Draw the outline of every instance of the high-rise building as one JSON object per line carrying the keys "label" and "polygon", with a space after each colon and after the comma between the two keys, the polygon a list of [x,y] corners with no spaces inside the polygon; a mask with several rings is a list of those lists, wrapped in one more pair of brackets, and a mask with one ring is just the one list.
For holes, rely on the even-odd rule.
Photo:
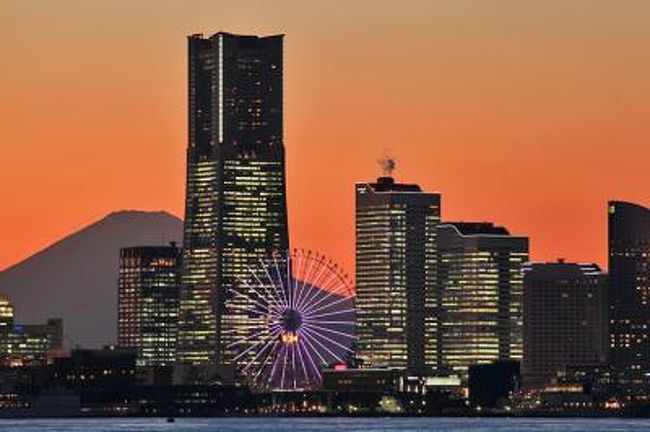
{"label": "high-rise building", "polygon": [[607,347],[607,276],[596,264],[586,263],[567,263],[561,260],[557,262],[526,264],[524,272],[524,352],[523,369],[525,385],[530,388],[542,388],[567,367],[586,367],[603,365],[606,359]]}
{"label": "high-rise building", "polygon": [[611,201],[608,208],[608,250],[610,287],[608,296],[610,321],[610,362],[619,370],[624,373],[626,380],[646,386],[650,385],[650,209],[629,202]]}
{"label": "high-rise building", "polygon": [[138,366],[147,366],[166,365],[175,363],[178,329],[181,251],[173,244],[169,246],[148,246],[121,248],[120,253],[118,284],[118,346],[135,351]]}
{"label": "high-rise building", "polygon": [[435,335],[437,331],[436,254],[436,227],[440,219],[440,197],[438,193],[424,192],[418,185],[396,183],[392,177],[381,177],[374,183],[357,183],[356,188],[356,265],[357,311],[357,357],[369,366],[383,366],[409,369],[415,371],[426,371],[436,368],[438,359]]}
{"label": "high-rise building", "polygon": [[249,267],[275,251],[288,249],[284,146],[283,141],[283,35],[276,35],[267,37],[243,36],[219,32],[208,38],[198,35],[189,36],[189,75],[188,96],[189,112],[183,264],[179,352],[181,361],[194,364],[231,363],[236,350],[231,344],[246,334],[247,317],[245,310],[249,305],[241,303],[242,314],[224,313],[225,301],[246,302],[241,297],[229,299],[232,288],[240,286],[250,279]]}
{"label": "high-rise building", "polygon": [[440,293],[440,321],[439,342],[441,368],[466,380],[469,365],[508,359],[521,360],[523,347],[523,281],[522,264],[528,261],[528,238],[511,235],[506,229],[487,222],[473,223],[469,222],[448,222],[438,226],[439,275]]}

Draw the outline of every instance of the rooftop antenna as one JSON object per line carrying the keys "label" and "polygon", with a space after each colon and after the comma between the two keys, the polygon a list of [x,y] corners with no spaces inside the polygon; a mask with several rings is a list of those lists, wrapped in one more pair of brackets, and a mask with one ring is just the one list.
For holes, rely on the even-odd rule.
{"label": "rooftop antenna", "polygon": [[392,177],[393,172],[396,168],[396,161],[393,157],[385,156],[383,157],[376,162],[378,162],[380,166],[382,171],[382,175],[388,177]]}

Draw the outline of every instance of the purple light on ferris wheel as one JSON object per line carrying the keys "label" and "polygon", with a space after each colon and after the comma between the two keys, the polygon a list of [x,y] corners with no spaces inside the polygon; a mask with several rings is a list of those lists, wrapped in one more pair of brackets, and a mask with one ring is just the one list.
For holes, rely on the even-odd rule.
{"label": "purple light on ferris wheel", "polygon": [[227,312],[239,318],[240,324],[236,333],[227,347],[233,361],[251,386],[258,389],[287,390],[306,389],[318,387],[322,380],[322,369],[334,364],[345,363],[352,353],[352,346],[355,339],[355,326],[354,289],[349,279],[336,264],[319,254],[310,251],[294,250],[263,260],[254,268],[249,268],[250,276],[249,280],[241,280],[239,285],[231,291],[226,303]]}

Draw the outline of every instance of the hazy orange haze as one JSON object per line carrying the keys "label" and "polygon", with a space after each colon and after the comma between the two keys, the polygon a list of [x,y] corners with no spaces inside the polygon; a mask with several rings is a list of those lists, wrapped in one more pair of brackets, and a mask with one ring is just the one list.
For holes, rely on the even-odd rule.
{"label": "hazy orange haze", "polygon": [[318,250],[340,261],[353,274],[353,182],[374,179],[379,172],[376,161],[387,150],[398,159],[397,180],[417,183],[443,193],[443,219],[488,220],[507,226],[512,232],[531,236],[532,258],[605,262],[606,199],[615,198],[650,204],[650,2],[644,1],[231,1],[41,1],[3,0],[0,4],[2,66],[0,70],[0,234],[0,269],[12,264],[53,241],[117,209],[164,209],[182,217],[186,136],[186,35],[198,32],[285,33],[285,144],[287,149],[290,222],[293,245]]}

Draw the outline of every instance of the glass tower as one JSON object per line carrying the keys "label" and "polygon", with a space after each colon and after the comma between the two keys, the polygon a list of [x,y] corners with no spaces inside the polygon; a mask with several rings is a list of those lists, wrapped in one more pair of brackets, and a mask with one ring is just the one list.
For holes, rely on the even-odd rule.
{"label": "glass tower", "polygon": [[604,364],[607,351],[607,322],[606,303],[607,275],[594,263],[568,263],[561,260],[557,262],[543,263],[527,263],[524,269],[524,348],[523,369],[525,385],[530,388],[542,388],[568,366],[577,367],[599,366]]}
{"label": "glass tower", "polygon": [[608,218],[609,267],[610,283],[609,289],[610,347],[610,361],[622,374],[624,379],[633,387],[647,393],[650,382],[650,209],[631,203],[615,201],[609,203]]}
{"label": "glass tower", "polygon": [[[232,298],[232,287],[244,285],[250,280],[250,267],[275,251],[288,249],[285,173],[285,158],[283,140],[283,35],[265,37],[241,36],[220,32],[208,38],[198,35],[189,36],[189,95],[189,141],[187,151],[187,167],[179,355],[182,362],[196,364],[229,364],[235,353],[232,343],[246,333],[247,317],[245,311],[248,306],[242,298]],[[241,304],[241,313],[223,313],[226,300]]]}
{"label": "glass tower", "polygon": [[384,366],[408,369],[417,372],[435,369],[438,361],[435,335],[437,331],[436,256],[436,227],[440,219],[440,194],[422,191],[418,185],[397,183],[390,177],[380,177],[376,183],[357,183],[356,188],[356,276],[357,298],[357,357],[368,366],[379,367]]}
{"label": "glass tower", "polygon": [[523,281],[522,264],[528,261],[528,238],[511,236],[505,228],[488,223],[449,222],[438,226],[438,234],[441,322],[439,340],[442,368],[466,380],[469,365],[489,362],[501,359],[521,360],[523,352]]}
{"label": "glass tower", "polygon": [[176,362],[176,350],[178,330],[180,275],[180,249],[173,245],[169,246],[131,247],[120,249],[118,285],[118,346],[136,351],[136,365],[143,366],[168,365]]}

